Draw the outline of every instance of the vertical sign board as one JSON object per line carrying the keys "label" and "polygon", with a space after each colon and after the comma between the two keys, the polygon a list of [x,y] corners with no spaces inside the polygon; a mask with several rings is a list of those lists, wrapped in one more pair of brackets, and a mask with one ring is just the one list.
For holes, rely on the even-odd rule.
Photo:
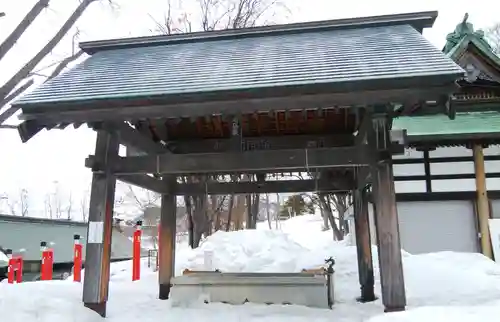
{"label": "vertical sign board", "polygon": [[493,249],[493,254],[496,262],[500,264],[500,219],[489,219],[489,226],[491,241]]}

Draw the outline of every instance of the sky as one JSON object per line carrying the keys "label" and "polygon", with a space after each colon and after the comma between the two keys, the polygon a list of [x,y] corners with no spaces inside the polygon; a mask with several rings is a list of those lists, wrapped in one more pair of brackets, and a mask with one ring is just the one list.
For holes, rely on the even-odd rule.
{"label": "sky", "polygon": [[[0,199],[0,212],[8,212],[7,195],[11,205],[19,201],[20,190],[24,189],[28,192],[30,207],[30,215],[43,215],[45,196],[55,189],[57,183],[62,199],[68,200],[70,193],[74,204],[73,208],[78,208],[88,191],[91,178],[91,171],[84,167],[84,158],[93,153],[95,136],[89,129],[84,128],[77,130],[70,127],[65,130],[44,131],[36,136],[27,143],[22,144],[16,130],[0,129],[1,154],[0,159],[0,194],[5,197]],[[337,1],[333,0],[283,0],[288,10],[280,10],[273,19],[279,22],[296,22],[390,14],[420,11],[437,10],[439,15],[434,27],[424,31],[424,36],[439,49],[443,47],[446,35],[462,20],[465,13],[469,12],[469,21],[477,28],[486,28],[499,21],[498,10],[493,10],[498,2],[493,0],[478,0],[432,1],[380,0],[376,1],[364,0]],[[155,21],[161,21],[167,9],[166,5],[169,0],[114,0],[116,6],[110,7],[107,0],[103,0],[91,5],[77,23],[78,35],[76,42],[82,41],[150,35],[155,32]],[[4,82],[38,51],[53,35],[78,4],[78,0],[51,0],[49,8],[44,11],[11,51],[0,63],[0,83]],[[0,12],[5,12],[6,16],[0,19],[0,42],[6,37],[37,0],[0,0]],[[36,69],[37,70],[60,60],[72,53],[74,30],[60,44]],[[184,0],[185,11],[192,12],[196,9],[188,4],[190,0]],[[7,122],[14,125],[19,122],[15,116]]]}

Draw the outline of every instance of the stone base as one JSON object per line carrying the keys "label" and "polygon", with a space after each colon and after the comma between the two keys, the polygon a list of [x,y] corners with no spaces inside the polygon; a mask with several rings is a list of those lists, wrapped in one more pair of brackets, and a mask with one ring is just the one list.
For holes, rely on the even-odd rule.
{"label": "stone base", "polygon": [[104,303],[84,303],[84,306],[94,311],[103,317],[103,318],[106,317],[106,302],[102,302]]}
{"label": "stone base", "polygon": [[169,297],[171,288],[171,284],[160,284],[159,287],[159,299],[162,300],[167,300]]}
{"label": "stone base", "polygon": [[385,313],[398,312],[405,311],[405,307],[404,306],[402,307],[385,307],[384,312]]}
{"label": "stone base", "polygon": [[363,303],[372,302],[378,299],[375,295],[374,293],[374,289],[373,287],[369,288],[363,288],[362,286],[361,291],[361,296],[355,299],[359,302]]}

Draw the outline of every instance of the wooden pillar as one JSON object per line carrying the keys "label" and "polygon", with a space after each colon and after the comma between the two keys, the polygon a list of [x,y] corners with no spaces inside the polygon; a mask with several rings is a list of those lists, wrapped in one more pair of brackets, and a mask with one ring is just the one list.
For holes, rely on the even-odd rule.
{"label": "wooden pillar", "polygon": [[365,187],[358,187],[358,189],[354,190],[354,216],[355,232],[357,253],[359,282],[361,286],[361,296],[357,299],[361,302],[367,302],[374,301],[376,298],[374,292],[374,279],[370,232],[367,191]]}
{"label": "wooden pillar", "polygon": [[489,228],[489,221],[490,215],[489,202],[487,194],[486,180],[484,160],[483,147],[479,144],[474,144],[473,148],[473,152],[475,172],[475,179],[477,195],[477,208],[481,246],[482,253],[489,258],[493,259],[492,247],[491,242]]}
{"label": "wooden pillar", "polygon": [[389,118],[384,115],[378,115],[373,119],[374,131],[374,135],[369,137],[371,142],[377,150],[380,155],[380,160],[372,169],[373,190],[375,206],[375,220],[382,294],[382,301],[385,307],[385,312],[404,311],[406,304],[406,299],[399,229],[391,154],[388,152],[390,145]]}
{"label": "wooden pillar", "polygon": [[432,193],[432,181],[431,177],[430,160],[430,154],[428,149],[426,149],[423,151],[424,163],[425,178],[426,188],[426,192],[430,193],[431,191]]}
{"label": "wooden pillar", "polygon": [[[158,275],[159,281],[159,299],[165,300],[169,298],[171,286],[171,279],[175,274],[175,257],[176,235],[176,209],[177,207],[175,194],[163,194],[161,198],[161,217],[160,222],[158,267],[159,271]],[[172,188],[171,191],[172,191],[176,182],[176,177],[165,177],[164,180],[166,185]]]}
{"label": "wooden pillar", "polygon": [[[97,312],[104,318],[106,314],[106,304],[108,297],[110,268],[113,214],[113,209],[115,193],[116,177],[105,170],[103,173],[94,173],[92,180],[87,237],[83,291],[83,301],[85,306]],[[103,170],[118,157],[119,144],[116,136],[102,131],[97,131],[97,135],[95,157]]]}

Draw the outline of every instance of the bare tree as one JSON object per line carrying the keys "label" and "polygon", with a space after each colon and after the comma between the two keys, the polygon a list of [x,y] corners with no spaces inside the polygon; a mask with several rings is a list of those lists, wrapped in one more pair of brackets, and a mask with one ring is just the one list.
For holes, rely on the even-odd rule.
{"label": "bare tree", "polygon": [[44,198],[45,217],[52,219],[54,216],[52,205],[52,197],[50,193],[47,193]]}
{"label": "bare tree", "polygon": [[20,190],[20,195],[19,197],[20,201],[20,205],[21,217],[22,215],[24,217],[28,215],[29,206],[29,202],[28,193],[27,189],[24,188]]}
{"label": "bare tree", "polygon": [[116,190],[120,191],[119,195],[116,197],[115,204],[118,208],[123,208],[122,212],[127,212],[131,211],[135,213],[143,213],[146,208],[155,206],[159,206],[161,195],[157,193],[141,188],[133,186],[129,184],[125,184],[119,183],[119,188]]}
{"label": "bare tree", "polygon": [[72,194],[70,191],[68,198],[66,208],[65,206],[66,218],[68,220],[72,220],[72,211],[73,201]]}
{"label": "bare tree", "polygon": [[272,223],[270,213],[270,209],[269,194],[267,193],[265,194],[266,202],[266,216],[268,224],[269,229],[272,229]]}
{"label": "bare tree", "polygon": [[[31,77],[34,69],[43,59],[49,55],[71,29],[91,4],[102,0],[81,0],[79,4],[60,28],[41,50],[36,53],[32,58],[0,87],[0,109],[21,94],[33,84],[33,80],[27,78]],[[0,45],[0,60],[12,49],[14,48],[15,44],[22,36],[43,10],[49,6],[50,0],[38,0],[31,9],[12,32]],[[67,65],[81,56],[80,51],[61,61],[48,78],[52,78],[61,72]],[[10,117],[16,113],[17,109],[13,107],[10,107],[0,115],[0,125]],[[111,5],[112,0],[108,0]]]}
{"label": "bare tree", "polygon": [[89,190],[85,190],[80,201],[80,209],[83,221],[86,222],[88,221],[89,203]]}
{"label": "bare tree", "polygon": [[45,216],[51,219],[58,219],[65,218],[69,220],[73,219],[73,213],[74,209],[72,192],[71,191],[66,195],[61,187],[61,185],[58,181],[54,181],[53,184],[52,189],[45,194],[44,200]]}
{"label": "bare tree", "polygon": [[29,201],[28,190],[24,188],[21,188],[18,193],[18,197],[14,198],[9,197],[7,194],[3,194],[1,198],[6,201],[9,211],[12,216],[21,216],[25,217],[28,216],[29,210]]}

